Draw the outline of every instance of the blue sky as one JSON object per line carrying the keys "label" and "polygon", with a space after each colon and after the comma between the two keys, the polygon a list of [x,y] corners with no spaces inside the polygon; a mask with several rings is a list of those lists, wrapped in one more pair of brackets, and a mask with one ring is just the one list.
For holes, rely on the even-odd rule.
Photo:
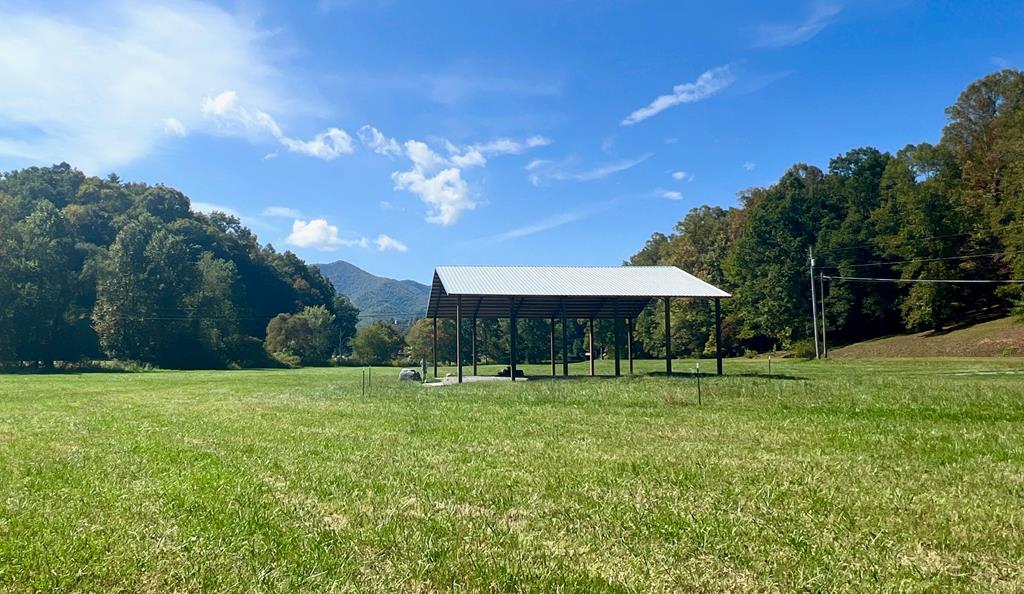
{"label": "blue sky", "polygon": [[1024,4],[1017,2],[572,2],[408,2],[400,0],[322,0],[318,2],[163,3],[103,2],[84,9],[78,2],[0,4],[0,170],[67,161],[93,175],[117,171],[124,180],[164,183],[185,191],[199,209],[219,209],[238,214],[263,240],[315,263],[344,258],[376,274],[427,281],[438,264],[617,264],[635,252],[654,231],[666,231],[691,208],[701,204],[734,205],[739,190],[773,182],[795,161],[823,166],[838,153],[866,144],[894,152],[907,143],[938,140],[947,107],[967,83],[999,68],[1024,63]]}

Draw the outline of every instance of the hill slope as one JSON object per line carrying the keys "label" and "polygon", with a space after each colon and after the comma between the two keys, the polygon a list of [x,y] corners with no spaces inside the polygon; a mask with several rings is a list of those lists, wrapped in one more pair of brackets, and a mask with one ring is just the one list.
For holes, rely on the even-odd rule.
{"label": "hill slope", "polygon": [[411,280],[398,280],[376,276],[346,261],[340,260],[335,262],[317,265],[322,273],[334,286],[337,292],[346,295],[361,312],[361,325],[379,319],[396,319],[400,322],[407,322],[423,316],[425,311],[430,287]]}
{"label": "hill slope", "polygon": [[984,356],[1019,356],[1024,354],[1024,324],[1011,317],[999,319],[957,328],[941,333],[925,332],[914,334],[893,336],[869,340],[835,349],[829,352],[829,357],[961,357]]}

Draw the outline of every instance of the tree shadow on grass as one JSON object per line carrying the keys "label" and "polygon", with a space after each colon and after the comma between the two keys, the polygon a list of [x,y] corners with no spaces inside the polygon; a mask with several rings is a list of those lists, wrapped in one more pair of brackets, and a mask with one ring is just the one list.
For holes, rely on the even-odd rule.
{"label": "tree shadow on grass", "polygon": [[[802,380],[807,379],[806,377],[787,374],[780,374],[776,373],[770,374],[758,372],[734,372],[722,375],[703,373],[700,376],[702,381],[717,381],[731,377],[758,378],[772,381],[777,380]],[[676,379],[682,379],[695,381],[697,374],[691,371],[674,371],[670,376],[665,372],[652,372],[645,374],[646,376]]]}

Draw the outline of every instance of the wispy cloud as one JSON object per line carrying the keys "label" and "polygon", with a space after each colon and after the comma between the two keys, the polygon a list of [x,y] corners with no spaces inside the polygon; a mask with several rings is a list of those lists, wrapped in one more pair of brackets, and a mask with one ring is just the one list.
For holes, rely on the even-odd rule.
{"label": "wispy cloud", "polygon": [[1000,69],[1004,69],[1013,67],[1013,62],[1005,57],[999,56],[991,56],[990,61],[992,65]]}
{"label": "wispy cloud", "polygon": [[743,169],[748,172],[753,171],[756,167],[756,163],[755,163],[751,161],[748,161],[743,164]]}
{"label": "wispy cloud", "polygon": [[658,96],[648,105],[634,111],[621,121],[621,125],[625,126],[632,125],[649,118],[673,106],[697,102],[709,98],[730,85],[735,81],[735,76],[731,71],[730,66],[726,65],[708,70],[701,74],[695,81],[675,85],[670,94]]}
{"label": "wispy cloud", "polygon": [[810,13],[806,19],[799,23],[779,24],[763,24],[756,28],[753,43],[753,47],[768,48],[791,46],[806,42],[815,36],[828,26],[841,11],[842,7],[838,4],[820,2],[813,5]]}
{"label": "wispy cloud", "polygon": [[570,158],[557,161],[538,159],[532,161],[524,168],[528,173],[528,178],[533,185],[538,186],[548,181],[591,181],[601,179],[632,168],[649,159],[654,153],[647,153],[638,157],[600,164],[593,167],[580,169],[575,166],[576,159]]}
{"label": "wispy cloud", "polygon": [[[141,3],[111,0],[88,6],[68,3],[44,7],[25,2],[5,5],[0,23],[0,64],[5,92],[0,92],[0,155],[37,163],[68,161],[93,174],[147,156],[160,144],[206,128],[199,106],[203,97],[229,87],[271,111],[297,105],[275,66],[266,58],[267,37],[254,22],[211,4],[187,1],[168,3]],[[14,134],[11,129],[31,132]]]}
{"label": "wispy cloud", "polygon": [[672,171],[670,175],[674,180],[681,181],[687,180],[691,182],[694,178],[693,174],[680,170]]}
{"label": "wispy cloud", "polygon": [[192,200],[191,203],[191,209],[196,212],[207,214],[214,212],[219,212],[241,218],[240,212],[230,207],[213,203]]}
{"label": "wispy cloud", "polygon": [[660,189],[656,191],[660,197],[675,201],[681,200],[683,196],[681,192],[673,190],[668,190]]}
{"label": "wispy cloud", "polygon": [[364,125],[356,132],[361,142],[376,153],[391,158],[401,156],[402,150],[396,139],[386,136],[373,126],[368,125]]}
{"label": "wispy cloud", "polygon": [[615,200],[609,200],[597,203],[589,208],[559,213],[541,218],[527,224],[504,232],[470,241],[469,244],[496,243],[529,236],[544,232],[581,220],[585,219],[607,210],[614,205]]}
{"label": "wispy cloud", "polygon": [[264,137],[269,136],[290,151],[325,160],[332,160],[344,154],[349,154],[353,152],[352,140],[348,133],[338,128],[332,127],[316,135],[310,140],[297,139],[286,135],[279,124],[270,115],[258,108],[244,105],[235,91],[227,90],[216,95],[204,98],[201,103],[202,113],[216,124],[216,129],[222,133],[244,137],[257,141]]}
{"label": "wispy cloud", "polygon": [[262,216],[287,218],[300,219],[304,217],[301,211],[290,207],[276,206],[271,206],[264,209],[261,214]]}

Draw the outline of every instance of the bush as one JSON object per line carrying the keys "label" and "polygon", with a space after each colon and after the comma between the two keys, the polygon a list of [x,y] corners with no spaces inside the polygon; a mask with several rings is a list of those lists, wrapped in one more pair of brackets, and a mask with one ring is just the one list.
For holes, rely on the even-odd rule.
{"label": "bush", "polygon": [[816,358],[815,346],[813,340],[805,339],[793,343],[792,348],[793,356],[799,358],[807,360],[814,359]]}
{"label": "bush", "polygon": [[301,366],[301,360],[298,356],[282,351],[273,353],[273,356],[277,361],[287,367],[293,368],[297,368]]}

